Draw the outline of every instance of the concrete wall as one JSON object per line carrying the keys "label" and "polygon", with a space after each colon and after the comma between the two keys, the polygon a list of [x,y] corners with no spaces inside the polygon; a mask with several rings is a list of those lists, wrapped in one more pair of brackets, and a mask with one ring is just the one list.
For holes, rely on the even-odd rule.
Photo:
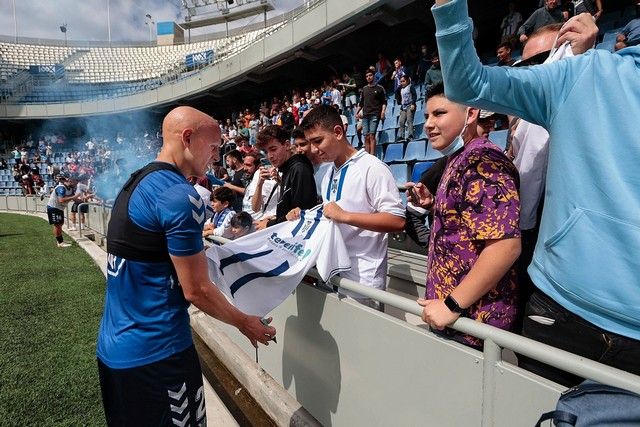
{"label": "concrete wall", "polygon": [[[259,364],[282,385],[324,426],[481,426],[483,405],[494,405],[495,415],[491,426],[533,426],[543,412],[553,409],[561,390],[559,386],[534,376],[506,362],[499,362],[492,368],[496,383],[490,403],[483,401],[483,353],[439,338],[423,329],[308,286],[300,285],[294,294],[272,313],[278,333],[278,343],[259,348]],[[256,352],[246,338],[234,329],[213,320],[209,321],[219,327],[252,358]]]}

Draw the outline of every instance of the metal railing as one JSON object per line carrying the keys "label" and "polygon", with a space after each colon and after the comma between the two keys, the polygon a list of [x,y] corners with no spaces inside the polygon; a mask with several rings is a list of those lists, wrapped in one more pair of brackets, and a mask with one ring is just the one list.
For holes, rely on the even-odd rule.
{"label": "metal railing", "polygon": [[[625,389],[640,394],[640,376],[635,375],[539,342],[468,318],[461,317],[449,327],[455,330],[484,340],[484,372],[491,372],[487,368],[502,361],[501,349],[507,349],[555,367],[578,376]],[[375,300],[420,317],[423,309],[413,300],[381,290],[365,286],[354,281],[336,276],[330,280],[331,284],[341,288]],[[208,240],[223,244],[231,240],[214,236]],[[318,279],[322,280],[316,269],[312,268],[308,274]],[[492,387],[483,387],[483,393],[493,393]],[[491,375],[483,375],[483,381],[490,380]]]}
{"label": "metal railing", "polygon": [[[573,374],[605,384],[622,388],[640,394],[640,376],[618,369],[603,364],[504,330],[466,318],[460,318],[449,327],[455,330],[484,340],[483,359],[483,394],[488,398],[484,401],[490,401],[489,396],[494,394],[493,367],[502,361],[502,349],[508,349]],[[422,308],[413,300],[384,291],[365,286],[345,278],[333,277],[330,282],[338,287],[378,301],[417,316],[422,316]],[[110,207],[88,202],[87,205],[94,205],[105,211],[100,215],[103,219],[101,231],[105,234],[107,229],[105,221]],[[15,210],[17,209],[7,209],[9,198],[18,199],[26,199],[23,197],[3,196],[4,204],[0,202],[0,210]],[[492,406],[483,407],[483,420],[493,419]],[[225,238],[210,236],[207,240],[222,244],[229,242]],[[33,211],[29,203],[13,203],[23,207],[16,210]],[[308,274],[321,280],[319,273],[314,267]],[[91,224],[87,220],[87,227],[98,233],[98,230],[91,228]]]}

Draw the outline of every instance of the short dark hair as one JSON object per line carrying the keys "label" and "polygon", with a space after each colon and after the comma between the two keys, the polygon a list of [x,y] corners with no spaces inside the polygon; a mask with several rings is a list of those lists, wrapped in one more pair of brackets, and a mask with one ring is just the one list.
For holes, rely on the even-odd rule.
{"label": "short dark hair", "polygon": [[227,202],[229,206],[232,205],[235,200],[235,196],[234,191],[229,188],[225,187],[218,187],[211,193],[211,200],[213,201],[214,199],[224,203]]}
{"label": "short dark hair", "polygon": [[230,226],[235,227],[240,227],[246,229],[250,229],[253,224],[253,220],[251,216],[248,212],[241,211],[232,218],[230,222]]}
{"label": "short dark hair", "polygon": [[244,158],[251,157],[255,160],[253,160],[253,165],[255,166],[259,166],[260,162],[260,157],[259,153],[253,151],[244,155]]}
{"label": "short dark hair", "polygon": [[293,140],[298,139],[305,139],[305,137],[304,130],[299,127],[296,127],[292,132],[291,136]]}
{"label": "short dark hair", "polygon": [[342,128],[343,124],[339,112],[333,107],[325,105],[320,105],[309,111],[299,126],[303,131],[311,130],[317,126],[327,130],[333,130],[335,126],[339,126]]}
{"label": "short dark hair", "polygon": [[282,144],[290,143],[290,133],[281,126],[277,125],[268,125],[257,134],[257,140],[256,145],[258,148],[262,148],[266,145],[272,140],[275,139]]}
{"label": "short dark hair", "polygon": [[498,50],[502,48],[505,48],[511,51],[512,50],[512,46],[510,42],[502,42],[497,46],[496,50]]}
{"label": "short dark hair", "polygon": [[429,87],[426,93],[426,99],[429,99],[436,96],[445,96],[444,85],[441,81]]}
{"label": "short dark hair", "polygon": [[240,161],[242,161],[242,153],[239,151],[235,149],[232,150],[225,154],[225,157],[232,157],[237,160]]}

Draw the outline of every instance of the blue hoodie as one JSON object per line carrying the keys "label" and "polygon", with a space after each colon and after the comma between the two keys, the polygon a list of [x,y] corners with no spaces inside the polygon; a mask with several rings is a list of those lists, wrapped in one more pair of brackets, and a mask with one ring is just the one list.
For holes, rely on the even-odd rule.
{"label": "blue hoodie", "polygon": [[640,118],[640,47],[627,48],[615,54],[601,50],[591,50],[583,55],[540,66],[521,68],[486,67],[479,62],[472,40],[472,23],[468,15],[466,1],[454,0],[432,9],[436,24],[436,32],[447,97],[455,101],[489,110],[517,116],[546,128],[550,132],[549,152],[544,211],[533,261],[528,270],[536,286],[569,311],[608,331],[640,340],[640,133],[635,125]]}

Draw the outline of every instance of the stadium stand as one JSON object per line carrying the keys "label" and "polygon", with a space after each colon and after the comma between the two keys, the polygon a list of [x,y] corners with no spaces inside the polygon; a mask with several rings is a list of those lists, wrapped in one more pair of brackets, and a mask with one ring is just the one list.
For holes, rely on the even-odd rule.
{"label": "stadium stand", "polygon": [[[109,98],[128,95],[157,87],[168,81],[177,80],[188,76],[196,68],[201,68],[217,63],[242,51],[258,40],[274,32],[285,23],[281,22],[264,28],[228,37],[180,45],[141,47],[97,47],[81,48],[23,44],[0,42],[0,95],[5,102],[20,103],[50,103]],[[206,60],[197,62],[194,67],[187,63],[188,58],[209,52]]]}

